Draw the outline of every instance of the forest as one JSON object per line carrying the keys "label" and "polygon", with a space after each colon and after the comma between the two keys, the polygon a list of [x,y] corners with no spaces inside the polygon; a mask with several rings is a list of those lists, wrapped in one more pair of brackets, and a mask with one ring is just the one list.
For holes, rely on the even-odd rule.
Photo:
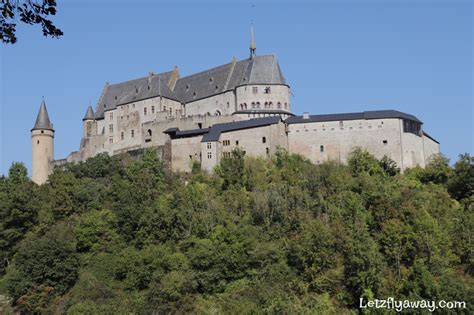
{"label": "forest", "polygon": [[[98,155],[84,162],[55,169],[46,184],[39,186],[31,182],[23,163],[13,163],[7,176],[0,177],[0,314],[353,314],[360,313],[359,298],[466,301],[467,309],[435,310],[434,314],[474,314],[473,192],[474,188],[474,157],[463,153],[452,166],[444,156],[434,156],[426,168],[413,168],[401,174],[395,163],[388,158],[378,160],[365,151],[356,149],[345,166],[331,161],[316,165],[300,156],[279,151],[269,159],[245,157],[242,151],[234,151],[217,166],[213,174],[202,173],[196,163],[191,174],[171,173],[153,149],[146,151],[142,157]],[[366,310],[366,314],[381,314],[375,311]],[[403,313],[418,314],[419,309]]]}

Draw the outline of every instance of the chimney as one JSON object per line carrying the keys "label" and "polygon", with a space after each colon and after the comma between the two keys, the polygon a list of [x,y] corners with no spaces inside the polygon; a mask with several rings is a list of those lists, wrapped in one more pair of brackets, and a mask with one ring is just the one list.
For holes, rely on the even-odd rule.
{"label": "chimney", "polygon": [[304,112],[303,115],[303,119],[309,119],[310,117],[308,112]]}

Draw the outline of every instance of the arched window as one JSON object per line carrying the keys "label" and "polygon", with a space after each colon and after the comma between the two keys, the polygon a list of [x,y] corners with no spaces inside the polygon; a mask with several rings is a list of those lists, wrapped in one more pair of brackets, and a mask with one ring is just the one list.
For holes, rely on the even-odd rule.
{"label": "arched window", "polygon": [[264,104],[264,108],[268,108],[268,102],[265,102]]}
{"label": "arched window", "polygon": [[285,101],[285,106],[284,104],[286,110],[287,108],[288,110],[288,105]]}
{"label": "arched window", "polygon": [[215,115],[217,116],[221,116],[221,112],[218,110],[216,110]]}
{"label": "arched window", "polygon": [[244,103],[244,108],[247,109],[247,105],[248,104]]}
{"label": "arched window", "polygon": [[281,109],[281,104],[279,101],[277,104],[277,108],[280,109]]}
{"label": "arched window", "polygon": [[148,136],[152,137],[150,136],[152,136],[152,131],[153,130],[149,129],[147,131]]}
{"label": "arched window", "polygon": [[272,108],[273,107],[273,103],[271,102],[269,102],[269,108]]}
{"label": "arched window", "polygon": [[260,102],[257,102],[256,105],[257,108],[260,108]]}
{"label": "arched window", "polygon": [[324,147],[322,144],[320,147],[320,152],[324,152]]}
{"label": "arched window", "polygon": [[256,104],[255,106],[255,102],[252,102],[251,104],[252,108],[255,108]]}

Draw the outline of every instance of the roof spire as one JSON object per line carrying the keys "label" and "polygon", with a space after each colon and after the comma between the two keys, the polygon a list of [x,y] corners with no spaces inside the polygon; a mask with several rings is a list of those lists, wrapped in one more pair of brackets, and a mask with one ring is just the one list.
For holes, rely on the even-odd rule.
{"label": "roof spire", "polygon": [[88,120],[94,120],[95,118],[94,112],[92,107],[93,106],[89,105],[85,115],[83,119],[83,121]]}
{"label": "roof spire", "polygon": [[256,47],[254,38],[253,23],[252,21],[251,27],[251,31],[250,46],[250,58],[253,59],[253,58],[256,54]]}
{"label": "roof spire", "polygon": [[31,131],[45,129],[54,131],[51,123],[49,117],[46,107],[46,105],[43,97],[40,107],[35,124]]}

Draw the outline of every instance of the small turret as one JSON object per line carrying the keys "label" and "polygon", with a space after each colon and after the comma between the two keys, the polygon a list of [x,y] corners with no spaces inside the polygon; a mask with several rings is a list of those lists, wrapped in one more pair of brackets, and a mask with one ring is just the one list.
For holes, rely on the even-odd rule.
{"label": "small turret", "polygon": [[50,165],[54,158],[54,132],[53,125],[51,124],[44,99],[43,99],[38,113],[34,127],[31,129],[32,147],[32,181],[40,185],[46,182],[50,171]]}
{"label": "small turret", "polygon": [[95,134],[94,129],[95,131],[95,115],[93,109],[91,105],[89,105],[83,119],[83,136],[84,138],[89,137]]}

